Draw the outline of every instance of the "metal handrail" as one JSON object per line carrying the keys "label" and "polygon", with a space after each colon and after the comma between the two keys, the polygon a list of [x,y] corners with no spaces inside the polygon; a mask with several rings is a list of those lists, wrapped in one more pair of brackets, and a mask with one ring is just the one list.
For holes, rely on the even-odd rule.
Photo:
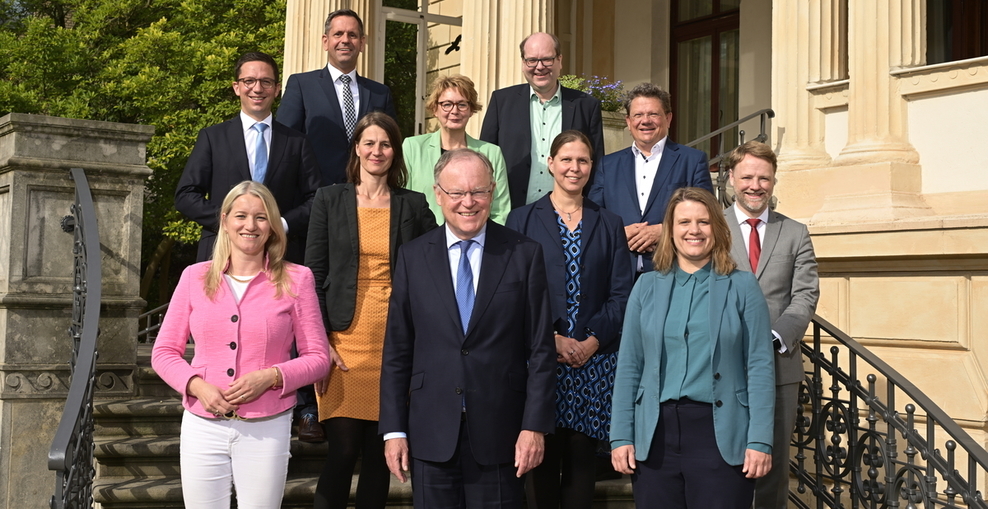
{"label": "metal handrail", "polygon": [[[815,495],[815,507],[865,507],[988,508],[977,482],[988,474],[988,452],[929,397],[880,358],[822,318],[815,316],[813,322],[813,343],[802,345],[802,352],[811,365],[800,393],[800,411],[792,443],[797,452],[790,456],[790,469],[799,482],[795,493],[790,493],[790,501],[800,508],[810,508],[798,495],[808,491]],[[824,333],[836,342],[824,355],[822,338]],[[858,377],[859,371],[869,370],[865,385]],[[885,401],[878,395],[876,387],[885,385]],[[899,409],[895,401],[904,396],[909,402]],[[938,440],[943,440],[946,457],[937,446]],[[897,436],[906,442],[901,450]]]}
{"label": "metal handrail", "polygon": [[163,318],[168,308],[169,303],[167,302],[139,315],[138,320],[139,327],[138,338],[138,343],[153,343],[156,338],[157,331],[160,330]]}
{"label": "metal handrail", "polygon": [[[755,141],[766,142],[768,138],[767,131],[767,121],[775,116],[774,110],[767,108],[755,112],[688,143],[683,145],[694,148],[703,142],[725,133],[756,117],[760,117],[760,128],[759,133],[754,139]],[[732,205],[726,193],[727,177],[722,161],[727,152],[724,148],[724,136],[719,136],[716,156],[708,160],[709,167],[717,166],[717,180],[715,188],[715,194],[719,201],[726,207]],[[729,151],[744,143],[745,133],[742,129],[739,133],[739,139],[737,144],[730,147]]]}
{"label": "metal handrail", "polygon": [[93,399],[95,380],[99,318],[101,303],[101,258],[97,217],[88,181],[82,169],[72,168],[70,174],[75,183],[75,201],[71,208],[72,214],[63,220],[63,230],[74,232],[74,275],[72,323],[69,332],[74,344],[70,363],[71,382],[63,414],[48,455],[48,469],[56,471],[55,493],[50,500],[50,509],[93,507],[92,484],[95,473],[93,462]]}

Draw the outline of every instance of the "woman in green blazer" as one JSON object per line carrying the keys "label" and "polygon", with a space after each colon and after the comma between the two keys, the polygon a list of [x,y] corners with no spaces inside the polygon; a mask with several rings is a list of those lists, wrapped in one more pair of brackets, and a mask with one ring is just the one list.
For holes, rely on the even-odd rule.
{"label": "woman in green blazer", "polygon": [[643,274],[634,287],[627,306],[616,372],[611,430],[612,462],[616,470],[632,475],[634,497],[637,507],[746,509],[751,507],[755,478],[765,475],[771,467],[775,384],[771,329],[766,302],[753,275],[736,269],[730,255],[730,231],[713,195],[699,188],[681,188],[673,194],[666,211],[659,246],[654,256],[655,271]]}
{"label": "woman in green blazer", "polygon": [[466,126],[472,115],[482,110],[473,81],[461,74],[437,78],[425,106],[433,113],[439,125],[439,131],[407,138],[403,142],[404,159],[408,172],[407,188],[425,194],[437,222],[443,221],[442,211],[437,203],[433,187],[435,183],[434,168],[443,152],[458,148],[467,148],[483,154],[490,160],[494,168],[495,189],[491,209],[491,219],[503,225],[511,208],[505,161],[500,148],[496,145],[475,139],[466,134]]}

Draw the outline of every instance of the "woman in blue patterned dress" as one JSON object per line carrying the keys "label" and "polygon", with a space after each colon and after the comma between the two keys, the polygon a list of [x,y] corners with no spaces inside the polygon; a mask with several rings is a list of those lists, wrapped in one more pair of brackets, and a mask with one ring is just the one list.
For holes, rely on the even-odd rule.
{"label": "woman in blue patterned dress", "polygon": [[549,288],[557,354],[556,432],[547,438],[543,463],[532,471],[531,481],[538,509],[589,509],[593,502],[595,475],[595,453],[597,440],[608,440],[611,410],[611,400],[620,330],[627,300],[633,281],[625,233],[620,217],[601,208],[583,195],[592,167],[590,142],[582,132],[570,130],[557,135],[551,146],[548,167],[554,179],[554,189],[542,199],[510,212],[506,225],[542,243]]}

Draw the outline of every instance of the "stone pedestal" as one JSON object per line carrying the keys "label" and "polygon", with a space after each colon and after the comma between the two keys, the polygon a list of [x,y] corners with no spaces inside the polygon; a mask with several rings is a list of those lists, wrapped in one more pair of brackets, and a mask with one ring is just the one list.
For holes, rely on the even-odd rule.
{"label": "stone pedestal", "polygon": [[102,259],[102,303],[97,380],[99,396],[129,397],[134,394],[133,378],[136,365],[137,316],[145,303],[139,298],[141,235],[144,181],[151,173],[145,164],[145,148],[154,131],[153,127],[12,113],[0,119],[0,473],[0,508],[45,508],[54,490],[54,473],[47,470],[47,455],[67,397],[72,341],[68,334],[71,319],[73,276],[73,236],[62,231],[60,224],[74,200],[74,184],[68,169],[78,166],[86,171],[96,208]]}

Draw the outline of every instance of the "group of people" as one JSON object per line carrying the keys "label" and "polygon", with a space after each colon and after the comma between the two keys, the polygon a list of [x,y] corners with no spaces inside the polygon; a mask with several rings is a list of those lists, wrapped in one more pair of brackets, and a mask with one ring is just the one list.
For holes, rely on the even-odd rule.
{"label": "group of people", "polygon": [[[458,75],[437,78],[425,105],[439,123],[437,132],[402,139],[388,87],[356,75],[356,60],[365,42],[364,26],[355,11],[339,10],[329,14],[321,41],[330,58],[326,68],[290,76],[275,120],[271,106],[281,90],[277,66],[268,54],[247,52],[235,65],[233,89],[242,104],[239,117],[202,130],[176,190],[176,209],[204,227],[197,262],[182,273],[155,345],[151,364],[183,397],[181,457],[183,495],[190,506],[228,509],[234,489],[239,507],[279,508],[287,474],[293,414],[300,440],[328,442],[328,455],[316,489],[315,508],[346,508],[357,459],[361,467],[355,502],[358,509],[384,508],[392,473],[401,483],[411,479],[415,508],[523,507],[588,509],[593,504],[597,444],[610,442],[613,469],[631,475],[638,507],[748,508],[785,508],[788,490],[787,455],[802,374],[799,344],[819,298],[816,265],[807,227],[771,210],[777,162],[769,146],[751,141],[732,152],[728,164],[737,204],[722,211],[713,196],[706,154],[670,141],[671,101],[667,92],[647,82],[631,89],[624,106],[633,146],[604,156],[600,101],[557,83],[563,61],[556,37],[534,33],[519,44],[526,83],[493,92],[478,140],[466,134],[468,120],[483,109],[471,79]],[[191,362],[185,356],[190,336],[196,347]]]}

